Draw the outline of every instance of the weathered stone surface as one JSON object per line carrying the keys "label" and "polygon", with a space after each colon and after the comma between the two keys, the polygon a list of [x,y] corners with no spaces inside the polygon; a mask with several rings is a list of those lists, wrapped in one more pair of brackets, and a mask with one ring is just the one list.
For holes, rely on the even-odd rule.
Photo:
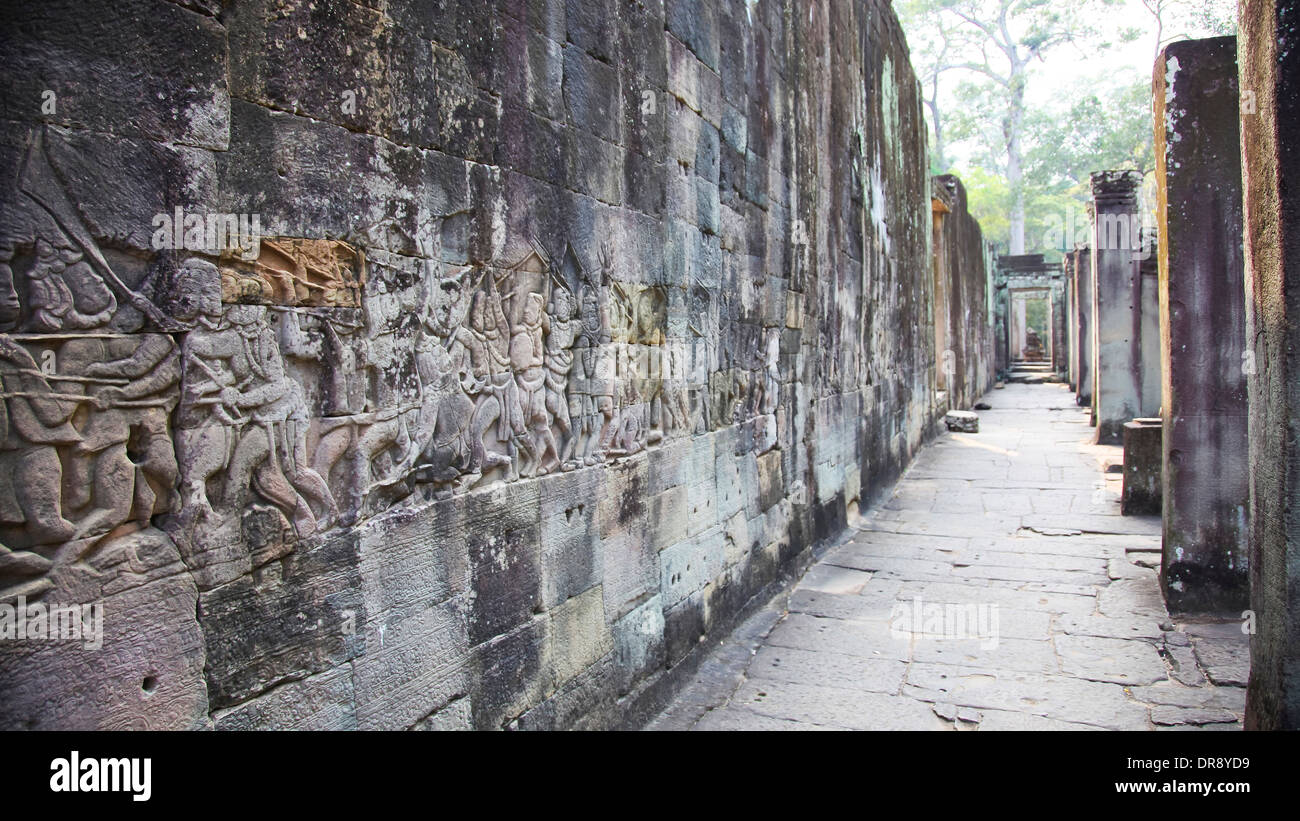
{"label": "weathered stone surface", "polygon": [[1061,668],[1064,672],[1093,681],[1108,681],[1123,684],[1150,684],[1167,678],[1168,673],[1154,646],[1146,641],[1097,637],[1063,636],[1055,640],[1056,649],[1061,658]]}
{"label": "weathered stone surface", "polygon": [[949,411],[943,419],[949,431],[972,433],[979,433],[979,416],[973,412],[965,411]]}
{"label": "weathered stone surface", "polygon": [[[786,597],[780,595],[767,606],[776,613],[771,631],[736,647],[725,642],[706,659],[685,692],[648,726],[655,729],[756,729],[814,723],[833,727],[1010,730],[1237,728],[1244,706],[1244,688],[1218,685],[1201,673],[1204,663],[1215,664],[1226,682],[1245,655],[1247,640],[1238,621],[1173,622],[1163,604],[1155,571],[1134,566],[1135,574],[1106,574],[1106,564],[1159,550],[1158,531],[1133,536],[1113,494],[1093,503],[1090,477],[1103,476],[1097,446],[1084,443],[1087,422],[1066,408],[1064,385],[1008,386],[980,439],[1004,451],[1008,475],[1018,476],[1036,464],[1053,465],[1044,479],[1011,482],[1018,492],[1083,494],[1087,501],[1081,529],[1022,528],[1021,523],[1049,517],[1012,516],[980,522],[980,534],[933,536],[917,525],[943,516],[938,509],[981,510],[984,483],[966,478],[988,455],[943,436],[925,448],[885,502],[859,519],[853,536],[823,554]],[[1063,573],[1090,576],[1089,584],[1048,581]],[[889,696],[890,715],[872,713],[881,694]],[[1108,532],[1095,526],[1102,521],[1120,522]],[[1119,456],[1112,446],[1099,454]]]}
{"label": "weathered stone surface", "polygon": [[989,314],[989,300],[977,298],[988,290],[988,281],[980,282],[963,272],[974,270],[992,271],[993,265],[989,244],[985,242],[979,225],[969,212],[965,187],[955,175],[942,175],[932,179],[931,194],[936,284],[935,348],[938,359],[937,387],[946,393],[949,408],[967,408],[991,388],[996,365],[992,334],[971,334],[972,327],[992,328],[993,318]]}
{"label": "weathered stone surface", "polygon": [[1200,726],[1210,724],[1236,723],[1240,718],[1229,711],[1218,709],[1194,708],[1186,708],[1167,706],[1160,706],[1151,708],[1151,719],[1154,724],[1168,726],[1189,725]]}
{"label": "weathered stone surface", "polygon": [[1152,356],[1146,356],[1153,343],[1158,343],[1158,303],[1155,299],[1157,279],[1144,275],[1141,264],[1144,255],[1136,195],[1141,176],[1135,171],[1107,171],[1092,174],[1094,217],[1091,250],[1095,352],[1095,369],[1093,402],[1098,444],[1121,444],[1123,424],[1137,417],[1154,416],[1159,407],[1159,379],[1147,378],[1159,373],[1158,346]]}
{"label": "weathered stone surface", "polygon": [[[151,529],[127,536],[88,556],[84,566],[56,568],[49,576],[50,586],[38,602],[47,612],[71,606],[99,608],[77,614],[83,638],[6,638],[0,651],[0,725],[17,729],[52,729],[72,726],[90,729],[199,729],[209,725],[210,695],[204,680],[206,651],[204,633],[195,617],[199,595],[192,579],[185,575],[175,546],[161,532]],[[5,607],[28,606],[25,598],[6,598]]]}
{"label": "weathered stone surface", "polygon": [[743,684],[732,700],[735,705],[765,716],[847,729],[931,730],[945,728],[942,719],[935,715],[928,705],[902,696],[844,690],[835,688],[768,680],[755,680]]}
{"label": "weathered stone surface", "polygon": [[1121,512],[1125,515],[1158,515],[1161,511],[1162,485],[1162,426],[1160,420],[1142,418],[1124,423],[1122,436],[1124,449],[1123,472],[1124,479],[1121,500]]}
{"label": "weathered stone surface", "polygon": [[260,237],[257,248],[233,248],[226,252],[221,268],[223,303],[265,303],[288,306],[361,307],[361,287],[365,278],[364,254],[344,243],[335,241],[271,237]]}
{"label": "weathered stone surface", "polygon": [[346,667],[339,667],[299,681],[288,682],[248,701],[212,716],[217,730],[352,730],[358,727],[354,709],[355,697],[352,671]]}
{"label": "weathered stone surface", "polygon": [[96,16],[90,26],[85,5],[69,0],[13,9],[0,41],[4,75],[12,82],[0,109],[5,120],[20,122],[42,121],[77,129],[224,150],[229,142],[230,100],[225,71],[226,35],[217,20],[160,0],[132,0],[116,8],[113,15]]}
{"label": "weathered stone surface", "polygon": [[[992,379],[988,252],[955,178],[928,179],[920,92],[889,3],[820,4],[793,18],[777,6],[677,1],[642,6],[584,0],[348,3],[131,1],[111,8],[62,1],[14,12],[1,59],[15,91],[0,106],[0,476],[0,599],[105,605],[104,649],[95,657],[45,644],[0,643],[0,726],[67,729],[109,726],[338,729],[611,727],[649,715],[676,685],[675,670],[825,541],[837,538],[903,471],[949,407],[974,401]],[[843,621],[831,642],[869,660],[888,632],[880,619],[864,630]],[[887,711],[899,664],[863,667]],[[896,523],[943,537],[961,526],[956,510],[930,524]],[[850,590],[865,573],[842,569],[827,585]],[[901,724],[939,721],[920,706],[904,708]],[[835,697],[818,720],[848,721]],[[1002,509],[981,524],[996,527],[1021,513]]]}
{"label": "weathered stone surface", "polygon": [[1161,574],[1165,596],[1172,610],[1186,612],[1239,612],[1248,605],[1247,516],[1248,497],[1247,374],[1256,367],[1248,362],[1242,234],[1241,152],[1237,52],[1235,37],[1171,43],[1156,62],[1153,91],[1155,101],[1158,210],[1160,249],[1163,402],[1164,559]]}
{"label": "weathered stone surface", "polygon": [[1070,357],[1069,377],[1077,405],[1090,407],[1093,375],[1091,320],[1091,277],[1090,249],[1078,246],[1079,238],[1075,237],[1075,250],[1066,254],[1064,265],[1069,282],[1067,289],[1071,335],[1069,341]]}
{"label": "weathered stone surface", "polygon": [[1297,323],[1295,315],[1296,262],[1300,257],[1300,232],[1296,225],[1300,194],[1295,183],[1300,171],[1294,151],[1300,122],[1300,45],[1295,20],[1300,8],[1294,0],[1246,0],[1241,9],[1241,53],[1238,88],[1254,92],[1255,115],[1242,118],[1242,142],[1246,333],[1256,372],[1247,374],[1250,483],[1250,604],[1258,623],[1251,641],[1251,678],[1245,727],[1257,729],[1300,728],[1300,596],[1295,559],[1300,532],[1295,526],[1297,416]]}

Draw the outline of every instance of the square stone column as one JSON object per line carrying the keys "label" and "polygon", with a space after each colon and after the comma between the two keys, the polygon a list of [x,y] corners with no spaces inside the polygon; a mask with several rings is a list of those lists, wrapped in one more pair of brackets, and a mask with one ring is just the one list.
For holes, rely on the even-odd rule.
{"label": "square stone column", "polygon": [[1010,369],[1009,337],[1010,301],[1010,290],[1005,281],[1001,281],[995,272],[991,287],[993,303],[992,319],[994,324],[993,335],[995,371],[1000,374]]}
{"label": "square stone column", "polygon": [[1246,327],[1250,479],[1250,598],[1255,630],[1251,643],[1251,669],[1245,720],[1248,729],[1300,728],[1300,330],[1300,26],[1300,0],[1243,0],[1240,9],[1239,83],[1244,202]]}
{"label": "square stone column", "polygon": [[1157,60],[1154,72],[1156,178],[1158,193],[1164,491],[1162,585],[1171,612],[1242,611],[1248,604],[1247,518],[1248,488],[1246,380],[1242,356],[1246,343],[1240,145],[1235,37],[1182,41],[1168,46]]}
{"label": "square stone column", "polygon": [[1096,354],[1094,393],[1098,444],[1122,444],[1123,423],[1143,415],[1142,330],[1140,252],[1137,191],[1142,177],[1135,171],[1122,170],[1094,173],[1091,180],[1095,213],[1093,228],[1092,265],[1094,284],[1094,335]]}
{"label": "square stone column", "polygon": [[1026,336],[1026,301],[1023,297],[1013,298],[1013,303],[1011,342],[1011,352],[1013,360],[1023,359]]}
{"label": "square stone column", "polygon": [[1163,424],[1161,418],[1138,418],[1124,424],[1123,438],[1124,442],[1123,486],[1121,500],[1121,514],[1126,515],[1160,515],[1162,492],[1162,436]]}
{"label": "square stone column", "polygon": [[1070,390],[1074,391],[1077,387],[1077,347],[1074,343],[1077,337],[1077,324],[1078,320],[1075,289],[1074,268],[1074,252],[1066,252],[1062,264],[1065,277],[1067,354],[1067,379]]}
{"label": "square stone column", "polygon": [[1078,352],[1076,382],[1076,403],[1080,406],[1092,406],[1095,356],[1092,321],[1094,302],[1091,265],[1091,250],[1085,246],[1074,251],[1074,285],[1076,297],[1076,309],[1075,341]]}
{"label": "square stone column", "polygon": [[1052,344],[1051,357],[1053,370],[1059,374],[1068,373],[1069,347],[1067,343],[1068,311],[1066,285],[1068,284],[1061,273],[1055,273],[1053,277],[1050,302],[1051,317],[1049,332]]}
{"label": "square stone column", "polygon": [[1141,380],[1139,405],[1144,415],[1158,416],[1160,412],[1162,392],[1161,351],[1161,306],[1159,296],[1159,271],[1157,243],[1153,231],[1148,230],[1148,235],[1144,237],[1142,255],[1139,265],[1139,299],[1141,344],[1140,351]]}

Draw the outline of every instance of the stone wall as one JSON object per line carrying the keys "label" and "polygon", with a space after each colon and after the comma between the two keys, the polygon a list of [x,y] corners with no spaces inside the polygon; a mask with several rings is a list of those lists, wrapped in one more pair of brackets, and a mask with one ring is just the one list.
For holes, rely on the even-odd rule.
{"label": "stone wall", "polygon": [[1249,729],[1300,729],[1300,507],[1295,503],[1300,490],[1300,321],[1296,314],[1300,301],[1300,159],[1295,150],[1300,143],[1300,3],[1294,0],[1244,0],[1241,6],[1238,59],[1241,121],[1247,357],[1249,459],[1250,602],[1257,624],[1251,639],[1251,666],[1245,721]]}
{"label": "stone wall", "polygon": [[[703,644],[885,490],[936,425],[930,197],[920,100],[901,31],[886,0],[751,3],[666,0],[125,1],[111,6],[54,0],[7,9],[0,55],[7,91],[0,98],[0,349],[5,401],[0,456],[0,597],[6,602],[102,605],[102,648],[75,641],[4,642],[0,649],[0,726],[48,728],[530,728],[634,725],[660,701]],[[973,322],[963,349],[986,350],[985,325]]]}
{"label": "stone wall", "polygon": [[946,392],[950,409],[970,409],[992,386],[996,373],[993,346],[993,317],[990,297],[993,266],[990,246],[984,241],[979,224],[967,209],[966,190],[955,175],[940,175],[933,182],[934,245],[936,284],[936,349],[939,359],[940,384]]}

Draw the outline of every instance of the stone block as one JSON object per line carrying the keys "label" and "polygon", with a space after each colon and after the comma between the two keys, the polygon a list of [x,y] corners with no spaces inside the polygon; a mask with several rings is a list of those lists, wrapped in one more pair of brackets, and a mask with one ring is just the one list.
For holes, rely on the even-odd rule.
{"label": "stone block", "polygon": [[979,416],[971,411],[957,411],[948,411],[944,418],[945,425],[950,431],[970,433],[979,433]]}
{"label": "stone block", "polygon": [[1121,501],[1121,510],[1124,515],[1159,515],[1161,508],[1162,482],[1162,420],[1158,418],[1140,418],[1124,424],[1123,429],[1124,460],[1123,465],[1123,487]]}
{"label": "stone block", "polygon": [[237,704],[280,683],[322,672],[362,655],[369,639],[359,567],[358,546],[355,537],[340,535],[313,546],[302,546],[288,557],[257,572],[200,594],[199,607],[206,648],[205,674],[211,706],[217,709]]}
{"label": "stone block", "polygon": [[217,20],[160,0],[132,0],[115,8],[118,13],[96,18],[96,25],[87,25],[86,9],[75,2],[54,2],[13,10],[0,46],[4,75],[12,80],[0,109],[4,120],[33,125],[42,122],[111,135],[142,138],[224,151],[230,140],[230,92],[227,86],[227,53],[225,30]]}
{"label": "stone block", "polygon": [[572,679],[594,664],[614,648],[613,637],[604,619],[604,597],[602,587],[598,586],[571,598],[549,612],[550,622],[548,637],[551,646],[549,658],[554,671],[556,684],[560,685]]}

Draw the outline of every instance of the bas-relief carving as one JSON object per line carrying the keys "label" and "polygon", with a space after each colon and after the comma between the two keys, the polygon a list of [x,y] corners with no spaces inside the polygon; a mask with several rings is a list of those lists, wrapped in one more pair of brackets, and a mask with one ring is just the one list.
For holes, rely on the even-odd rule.
{"label": "bas-relief carving", "polygon": [[180,460],[183,503],[179,525],[194,538],[209,526],[220,528],[255,502],[268,503],[281,511],[301,538],[329,525],[339,514],[338,506],[326,482],[314,467],[307,436],[311,418],[299,383],[287,376],[280,339],[267,320],[268,307],[260,305],[221,305],[218,279],[203,273],[212,263],[191,260],[187,267],[198,274],[192,278],[194,290],[205,294],[195,306],[194,329],[187,333],[181,346],[184,377],[176,420],[177,452]]}
{"label": "bas-relief carving", "polygon": [[[48,165],[42,134],[31,141],[19,184],[33,235],[0,241],[0,532],[6,568],[25,564],[20,555],[76,561],[99,544],[151,526],[153,518],[179,509],[178,471],[170,425],[181,382],[180,352],[173,337],[147,325],[167,325],[165,314],[144,295],[127,287],[95,245]],[[0,593],[21,589],[24,579],[0,569]],[[138,333],[120,333],[125,325],[134,325]]]}
{"label": "bas-relief carving", "polygon": [[[733,317],[736,307],[696,285],[677,294],[684,338],[669,335],[669,290],[618,279],[611,245],[599,248],[597,271],[586,270],[572,246],[552,255],[537,244],[513,264],[446,265],[435,243],[417,241],[420,257],[367,266],[366,254],[341,241],[288,238],[263,240],[257,260],[193,257],[181,261],[172,276],[166,312],[126,287],[64,213],[55,230],[31,243],[0,242],[0,374],[4,387],[1,463],[12,490],[0,500],[0,523],[7,548],[52,553],[60,543],[158,525],[174,538],[193,568],[206,568],[209,551],[224,568],[199,579],[207,587],[291,551],[294,542],[354,522],[427,486],[435,496],[461,493],[481,483],[542,476],[636,454],[667,439],[758,418],[760,448],[773,446],[779,387],[779,331]],[[114,317],[127,304],[145,318],[141,333],[118,333]]]}
{"label": "bas-relief carving", "polygon": [[346,243],[334,240],[275,237],[261,238],[257,256],[251,261],[245,261],[241,256],[252,249],[233,249],[221,256],[221,298],[228,303],[256,303],[295,306],[360,307],[366,260],[361,252]]}

